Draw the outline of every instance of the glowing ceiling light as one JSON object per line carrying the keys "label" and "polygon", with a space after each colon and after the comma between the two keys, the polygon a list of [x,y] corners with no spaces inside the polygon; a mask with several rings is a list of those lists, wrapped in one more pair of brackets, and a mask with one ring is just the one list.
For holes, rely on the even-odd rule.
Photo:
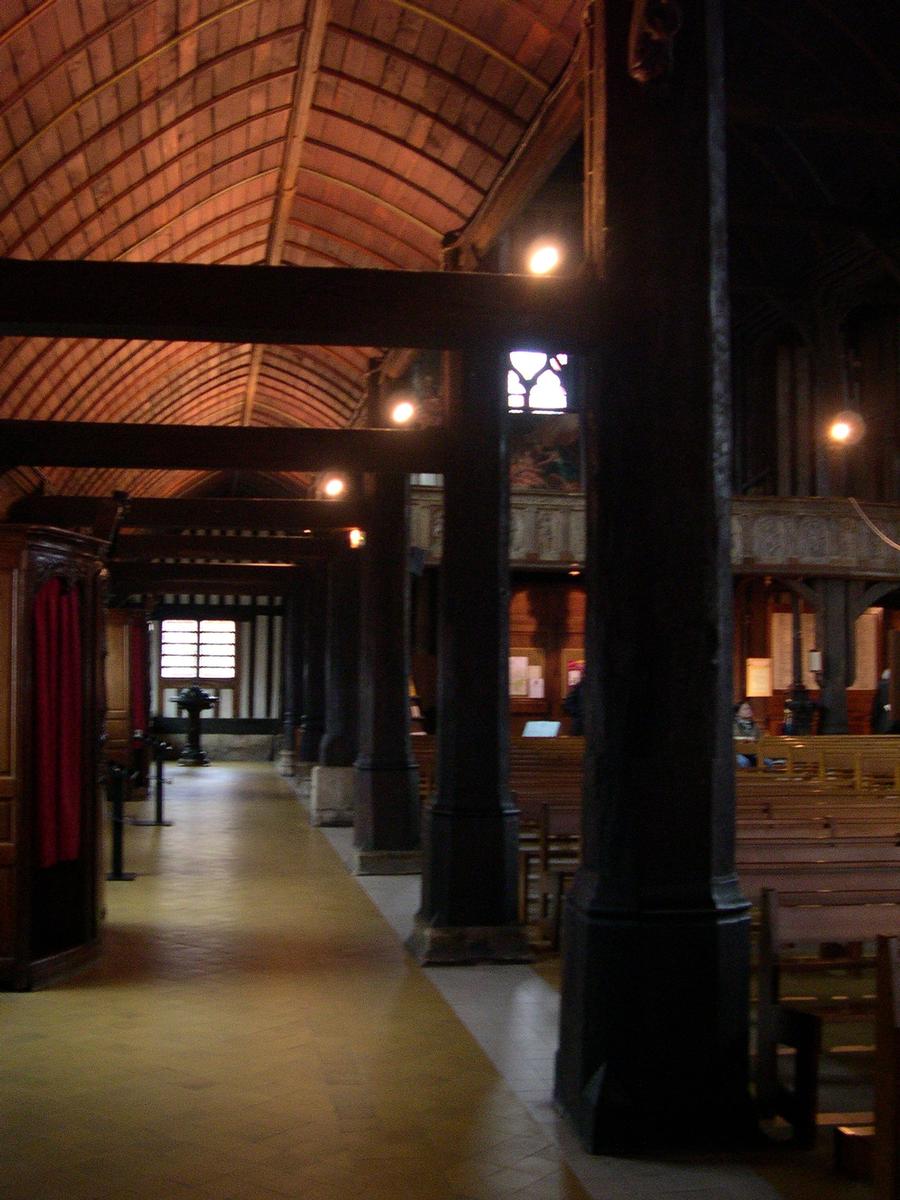
{"label": "glowing ceiling light", "polygon": [[416,406],[409,400],[404,399],[395,403],[391,410],[390,417],[395,424],[405,424],[412,420],[416,413]]}
{"label": "glowing ceiling light", "polygon": [[344,480],[337,476],[332,476],[326,480],[323,486],[323,491],[326,496],[330,498],[336,498],[340,496],[344,493],[346,485]]}
{"label": "glowing ceiling light", "polygon": [[555,245],[547,243],[536,247],[530,252],[528,259],[528,268],[531,273],[542,275],[550,273],[560,264],[561,256],[559,248]]}

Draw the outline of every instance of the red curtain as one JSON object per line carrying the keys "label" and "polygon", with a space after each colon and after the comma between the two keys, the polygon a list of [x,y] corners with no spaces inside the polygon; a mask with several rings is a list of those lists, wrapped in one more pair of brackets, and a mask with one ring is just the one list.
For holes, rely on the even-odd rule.
{"label": "red curtain", "polygon": [[75,860],[79,857],[82,795],[82,743],[83,721],[82,654],[79,594],[76,588],[66,589],[59,578],[52,578],[39,589],[34,602],[35,678],[36,810],[37,814],[39,865],[47,868],[58,862]]}
{"label": "red curtain", "polygon": [[149,719],[149,673],[148,666],[149,642],[146,622],[142,619],[130,625],[129,651],[130,663],[130,699],[132,719],[132,730],[140,730],[147,736]]}

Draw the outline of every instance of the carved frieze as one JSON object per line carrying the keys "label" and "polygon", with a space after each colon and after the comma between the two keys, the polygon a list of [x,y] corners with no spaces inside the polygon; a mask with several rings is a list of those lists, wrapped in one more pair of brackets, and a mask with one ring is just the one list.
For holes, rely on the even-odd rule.
{"label": "carved frieze", "polygon": [[[510,503],[510,562],[512,566],[537,569],[566,567],[583,560],[585,543],[584,532],[584,497],[557,493],[523,492],[513,494]],[[427,563],[436,563],[440,559],[443,528],[443,509],[440,489],[431,488],[412,488],[411,536],[413,545],[425,550]]]}
{"label": "carved frieze", "polygon": [[847,500],[839,498],[775,498],[756,497],[733,499],[731,512],[732,566],[736,574],[789,573],[793,575],[900,580],[900,551],[892,547],[885,538],[900,543],[900,505],[866,504],[862,506],[864,513],[884,537],[879,536]]}
{"label": "carved frieze", "polygon": [[[873,579],[900,579],[900,552],[883,540],[843,498],[735,498],[731,505],[731,560],[735,574],[784,574]],[[510,507],[510,565],[518,568],[559,569],[585,560],[584,496],[530,491],[512,493]],[[443,523],[441,490],[434,488],[412,488],[412,544],[425,550],[427,562],[436,563],[440,559]],[[886,537],[900,544],[900,505],[866,504],[863,512]]]}

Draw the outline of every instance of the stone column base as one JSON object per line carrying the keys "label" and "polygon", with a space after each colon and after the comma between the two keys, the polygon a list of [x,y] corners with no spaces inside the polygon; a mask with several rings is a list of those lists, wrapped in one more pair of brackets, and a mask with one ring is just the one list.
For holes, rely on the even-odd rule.
{"label": "stone column base", "polygon": [[422,874],[422,849],[410,850],[367,850],[358,848],[354,851],[356,863],[354,873],[360,875],[399,875]]}
{"label": "stone column base", "polygon": [[420,965],[432,965],[471,964],[484,962],[503,963],[526,963],[534,961],[534,955],[527,941],[526,931],[523,926],[445,927],[431,925],[417,916],[413,932],[407,940],[406,948]]}
{"label": "stone column base", "polygon": [[321,826],[350,826],[354,825],[355,805],[355,770],[352,766],[346,767],[318,765],[312,768],[310,795],[310,817],[312,825]]}
{"label": "stone column base", "polygon": [[295,775],[295,753],[291,750],[282,749],[279,753],[277,763],[277,771],[280,776],[288,777]]}

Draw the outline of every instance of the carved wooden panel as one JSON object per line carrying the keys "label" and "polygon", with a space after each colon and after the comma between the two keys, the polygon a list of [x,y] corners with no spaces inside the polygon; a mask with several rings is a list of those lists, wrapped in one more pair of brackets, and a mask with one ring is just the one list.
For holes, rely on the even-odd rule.
{"label": "carved wooden panel", "polygon": [[[735,575],[785,574],[795,577],[808,576],[900,580],[900,552],[889,542],[900,543],[900,504],[864,504],[860,513],[848,500],[824,498],[737,497],[731,502],[731,561]],[[561,568],[585,561],[584,498],[580,496],[525,492],[512,494],[510,510],[510,565],[515,568]],[[426,551],[426,562],[440,561],[442,534],[442,497],[438,488],[412,489],[411,544]]]}
{"label": "carved wooden panel", "polygon": [[[573,563],[582,563],[585,555],[584,512],[584,497],[552,493],[523,492],[512,494],[510,505],[510,566],[534,569],[569,567]],[[440,560],[443,528],[442,496],[440,490],[433,488],[415,488],[413,492],[411,519],[411,544],[426,551],[426,562],[435,563]]]}

